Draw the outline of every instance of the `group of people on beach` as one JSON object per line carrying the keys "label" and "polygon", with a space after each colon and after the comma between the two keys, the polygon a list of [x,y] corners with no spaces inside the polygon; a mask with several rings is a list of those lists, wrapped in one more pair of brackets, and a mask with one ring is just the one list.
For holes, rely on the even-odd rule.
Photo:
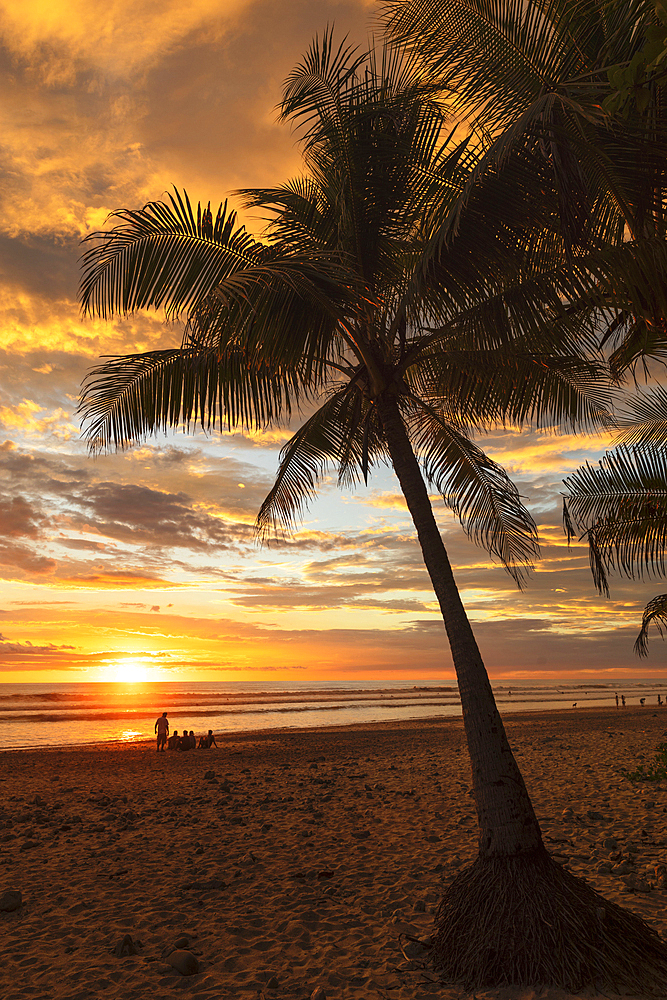
{"label": "group of people on beach", "polygon": [[[625,695],[622,694],[620,697],[622,707],[626,708],[626,700]],[[663,702],[660,693],[657,696],[657,702],[658,706],[663,706]],[[646,697],[641,697],[639,700],[640,705],[644,707],[646,701]],[[615,693],[616,708],[620,707],[619,706],[619,697],[618,693]],[[665,703],[667,706],[667,698]]]}
{"label": "group of people on beach", "polygon": [[156,719],[155,730],[157,738],[157,753],[165,750],[188,751],[195,748],[202,749],[218,748],[214,733],[209,729],[207,735],[201,735],[198,742],[193,731],[184,730],[180,737],[176,729],[173,734],[169,735],[170,729],[166,711]]}

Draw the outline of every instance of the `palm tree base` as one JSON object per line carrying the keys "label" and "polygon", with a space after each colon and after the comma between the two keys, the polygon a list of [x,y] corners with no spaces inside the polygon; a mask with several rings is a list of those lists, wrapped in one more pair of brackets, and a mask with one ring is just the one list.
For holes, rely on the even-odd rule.
{"label": "palm tree base", "polygon": [[512,857],[480,858],[460,872],[446,890],[437,912],[432,954],[433,965],[444,981],[471,989],[510,985],[553,985],[573,992],[588,987],[644,992],[667,987],[667,946],[653,929],[638,916],[599,895],[590,885],[561,867],[544,849]]}

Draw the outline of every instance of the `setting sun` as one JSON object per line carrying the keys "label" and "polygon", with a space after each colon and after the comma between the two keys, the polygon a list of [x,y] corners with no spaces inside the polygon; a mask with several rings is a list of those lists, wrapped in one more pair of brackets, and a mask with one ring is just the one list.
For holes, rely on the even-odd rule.
{"label": "setting sun", "polygon": [[129,659],[118,663],[115,667],[111,668],[114,673],[114,681],[124,683],[134,683],[147,681],[149,678],[149,670],[141,663],[135,660]]}

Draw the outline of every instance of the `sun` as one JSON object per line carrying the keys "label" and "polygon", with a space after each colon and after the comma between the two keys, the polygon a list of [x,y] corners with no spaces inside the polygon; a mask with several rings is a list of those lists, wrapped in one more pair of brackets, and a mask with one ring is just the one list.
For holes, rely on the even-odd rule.
{"label": "sun", "polygon": [[114,669],[114,680],[119,683],[136,683],[146,681],[148,677],[148,671],[146,667],[136,660],[129,659],[119,662]]}

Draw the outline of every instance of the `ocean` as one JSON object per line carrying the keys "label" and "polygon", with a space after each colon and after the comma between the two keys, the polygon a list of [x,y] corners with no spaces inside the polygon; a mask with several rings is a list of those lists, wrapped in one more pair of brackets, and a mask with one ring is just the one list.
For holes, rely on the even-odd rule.
{"label": "ocean", "polygon": [[[391,682],[251,683],[180,682],[124,683],[0,684],[0,750],[152,739],[156,717],[167,710],[171,730],[224,734],[283,728],[298,728],[461,715],[458,691],[453,682],[414,681]],[[638,680],[597,683],[576,680],[561,684],[527,681],[492,685],[501,713],[592,706],[615,706],[615,691],[624,695],[629,706],[645,697],[647,709],[667,700],[667,681]]]}

